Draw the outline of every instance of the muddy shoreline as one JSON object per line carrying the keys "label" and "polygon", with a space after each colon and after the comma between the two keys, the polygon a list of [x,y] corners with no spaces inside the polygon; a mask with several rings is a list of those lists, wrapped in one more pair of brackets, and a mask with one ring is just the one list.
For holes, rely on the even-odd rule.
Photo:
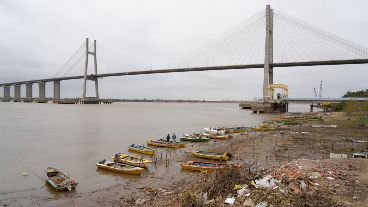
{"label": "muddy shoreline", "polygon": [[[290,126],[290,130],[251,133],[248,135],[242,134],[238,134],[230,141],[212,141],[209,143],[189,144],[185,149],[163,151],[161,160],[161,154],[157,155],[158,162],[149,167],[149,171],[139,179],[131,180],[124,184],[118,184],[102,189],[87,193],[80,193],[68,194],[58,198],[30,197],[20,198],[16,200],[5,200],[0,204],[8,206],[126,206],[143,205],[151,206],[146,203],[161,203],[153,198],[146,199],[148,194],[156,192],[163,197],[177,194],[188,185],[196,182],[199,178],[199,174],[194,172],[182,171],[180,169],[179,163],[193,158],[187,154],[192,150],[199,150],[229,151],[234,153],[236,159],[241,160],[249,160],[256,163],[250,171],[255,172],[274,166],[280,166],[291,161],[300,159],[319,160],[324,160],[329,158],[330,153],[346,153],[350,159],[354,152],[368,151],[368,145],[365,143],[359,143],[351,142],[351,139],[366,139],[368,134],[368,130],[356,126],[355,121],[341,113],[331,113],[333,114],[324,115],[322,124],[335,124],[339,126],[335,129],[325,128],[312,128],[310,125],[317,122],[307,122],[302,125]],[[363,203],[365,198],[359,198],[355,203]],[[363,174],[357,172],[361,177],[368,176]],[[108,173],[100,176],[112,176]],[[168,158],[168,163],[166,160],[166,155]],[[140,203],[139,200],[145,201]]]}

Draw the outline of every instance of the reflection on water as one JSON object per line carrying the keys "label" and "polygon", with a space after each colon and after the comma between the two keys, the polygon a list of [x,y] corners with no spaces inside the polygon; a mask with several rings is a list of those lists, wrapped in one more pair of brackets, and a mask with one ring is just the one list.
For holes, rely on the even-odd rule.
{"label": "reflection on water", "polygon": [[[254,126],[267,119],[271,115],[263,114],[253,114],[249,111],[239,109],[238,104],[188,103],[117,103],[110,105],[69,105],[22,103],[0,103],[0,164],[2,168],[0,172],[0,199],[9,197],[26,196],[30,193],[40,195],[56,197],[79,192],[88,192],[131,180],[139,179],[139,176],[120,175],[118,174],[96,169],[95,164],[103,158],[110,160],[115,153],[122,152],[127,152],[127,147],[133,143],[144,145],[147,137],[161,138],[174,132],[179,136],[184,133],[190,133],[198,131],[206,127],[225,126]],[[46,183],[31,173],[26,176],[22,176],[23,172],[31,170],[42,177],[45,177],[45,169],[50,166],[56,167],[69,175],[79,183],[77,191],[64,194],[55,193],[49,186],[43,187]],[[26,191],[35,188],[41,188],[36,191]]]}

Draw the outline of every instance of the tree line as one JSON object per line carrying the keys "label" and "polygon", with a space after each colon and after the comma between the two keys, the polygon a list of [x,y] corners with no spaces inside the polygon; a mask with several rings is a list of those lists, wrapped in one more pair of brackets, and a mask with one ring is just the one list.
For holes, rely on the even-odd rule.
{"label": "tree line", "polygon": [[353,92],[349,91],[343,95],[344,98],[353,97],[368,97],[368,89],[364,90],[358,91]]}

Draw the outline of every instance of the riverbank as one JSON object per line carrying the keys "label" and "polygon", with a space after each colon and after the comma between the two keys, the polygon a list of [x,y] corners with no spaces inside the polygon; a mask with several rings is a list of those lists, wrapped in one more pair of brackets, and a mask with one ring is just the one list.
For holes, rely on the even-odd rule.
{"label": "riverbank", "polygon": [[[368,130],[358,127],[355,120],[346,116],[342,113],[324,114],[322,123],[310,122],[295,126],[289,126],[289,130],[252,133],[248,135],[237,135],[230,141],[220,141],[208,143],[190,144],[185,149],[163,151],[163,160],[158,155],[159,161],[156,165],[152,165],[149,171],[140,179],[131,180],[127,183],[114,185],[103,189],[87,193],[67,194],[61,197],[51,198],[44,198],[40,197],[23,199],[10,203],[10,206],[178,206],[191,197],[186,197],[189,188],[195,193],[202,188],[197,185],[205,179],[210,179],[212,175],[203,175],[196,173],[184,171],[180,171],[179,163],[193,158],[187,154],[190,150],[204,149],[233,152],[237,160],[250,160],[256,162],[250,172],[265,176],[270,170],[297,162],[299,166],[307,166],[314,168],[321,166],[335,167],[335,172],[345,173],[345,180],[353,183],[352,188],[358,187],[358,189],[345,191],[345,196],[329,193],[328,188],[324,191],[325,195],[334,202],[339,201],[340,206],[363,206],[367,201],[363,195],[367,192],[367,159],[347,159],[334,160],[328,159],[331,153],[344,153],[350,158],[354,152],[367,151],[367,143],[359,143],[351,140],[363,140],[367,138]],[[208,206],[221,206],[230,191],[233,196],[237,192],[229,188],[234,188],[229,186],[222,192],[207,200],[215,199]],[[311,124],[336,124],[338,128],[312,128]],[[245,177],[243,182],[252,180],[255,174]],[[107,176],[117,176],[112,173],[102,172]],[[237,205],[242,206],[243,200],[239,199]],[[358,180],[359,186],[354,184],[353,180]],[[165,159],[167,153],[168,163]],[[259,202],[255,198],[253,202]],[[315,198],[312,193],[311,199]]]}

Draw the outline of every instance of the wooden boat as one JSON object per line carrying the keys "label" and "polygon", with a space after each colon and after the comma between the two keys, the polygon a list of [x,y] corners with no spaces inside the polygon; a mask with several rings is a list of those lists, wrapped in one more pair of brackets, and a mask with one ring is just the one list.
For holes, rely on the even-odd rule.
{"label": "wooden boat", "polygon": [[114,162],[116,162],[131,165],[144,168],[148,167],[145,165],[153,162],[150,160],[145,159],[132,156],[125,154],[118,153],[120,154],[116,154],[114,158],[113,156]]}
{"label": "wooden boat", "polygon": [[225,133],[227,134],[240,133],[244,133],[248,131],[249,129],[249,127],[234,127],[230,128],[223,128],[225,129]]}
{"label": "wooden boat", "polygon": [[302,122],[294,121],[282,121],[284,122],[280,122],[284,125],[299,125],[304,124]]}
{"label": "wooden boat", "polygon": [[241,165],[232,164],[222,163],[217,163],[201,162],[193,161],[189,161],[185,163],[181,163],[181,169],[186,170],[198,171],[205,172],[212,172],[216,170],[219,170],[228,168],[232,168],[241,167]]}
{"label": "wooden boat", "polygon": [[263,132],[274,131],[276,129],[276,125],[272,124],[261,124],[263,125],[259,125],[258,127],[251,128],[251,131],[259,132]]}
{"label": "wooden boat", "polygon": [[204,136],[190,136],[184,135],[186,136],[180,137],[180,141],[196,142],[208,142],[210,139],[208,137]]}
{"label": "wooden boat", "polygon": [[159,140],[155,141],[151,139],[149,139],[148,141],[147,139],[147,144],[153,146],[160,147],[177,148],[185,147],[185,143],[178,142],[174,143],[174,142],[161,141]]}
{"label": "wooden boat", "polygon": [[70,191],[73,189],[75,189],[78,184],[77,182],[76,182],[68,176],[66,175],[62,172],[54,168],[50,167],[48,167],[46,171],[46,174],[48,178],[46,181],[55,189],[58,191]]}
{"label": "wooden boat", "polygon": [[149,155],[154,155],[156,151],[156,150],[142,146],[133,144],[128,148],[129,150],[130,151],[142,154]]}
{"label": "wooden boat", "polygon": [[262,132],[274,131],[275,129],[275,127],[270,128],[268,127],[258,127],[256,128],[251,128],[251,131]]}
{"label": "wooden boat", "polygon": [[113,162],[107,161],[104,159],[96,164],[96,165],[98,168],[107,170],[115,172],[128,174],[139,175],[143,173],[144,172],[144,168],[134,166],[126,164]]}
{"label": "wooden boat", "polygon": [[215,134],[213,135],[209,135],[209,138],[213,139],[224,140],[229,140],[233,137],[231,135],[227,134]]}
{"label": "wooden boat", "polygon": [[198,151],[194,151],[190,153],[192,154],[191,155],[195,157],[206,158],[206,159],[219,160],[227,161],[231,158],[231,154],[230,153],[214,152]]}

